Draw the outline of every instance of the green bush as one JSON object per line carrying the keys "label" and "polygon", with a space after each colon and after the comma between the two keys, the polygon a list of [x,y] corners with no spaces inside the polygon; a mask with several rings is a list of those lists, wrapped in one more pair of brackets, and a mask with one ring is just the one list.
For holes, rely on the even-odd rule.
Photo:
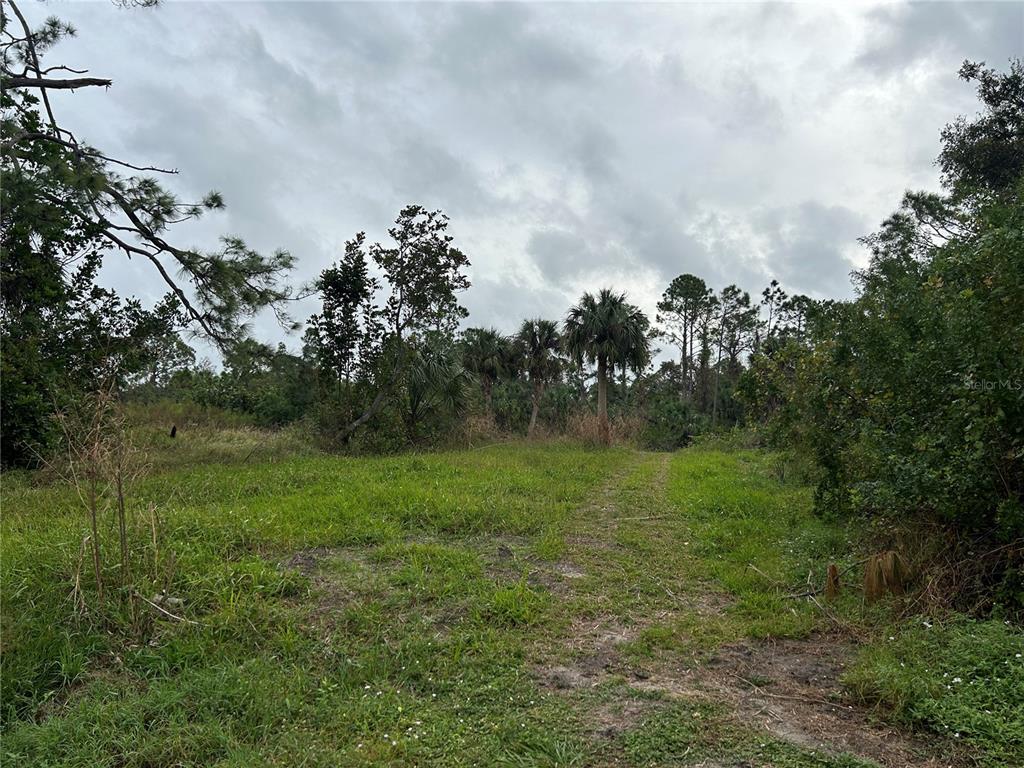
{"label": "green bush", "polygon": [[674,450],[690,444],[694,438],[708,428],[709,422],[707,415],[697,412],[691,403],[676,396],[669,395],[656,397],[647,403],[644,412],[645,424],[641,437],[642,445],[655,450]]}

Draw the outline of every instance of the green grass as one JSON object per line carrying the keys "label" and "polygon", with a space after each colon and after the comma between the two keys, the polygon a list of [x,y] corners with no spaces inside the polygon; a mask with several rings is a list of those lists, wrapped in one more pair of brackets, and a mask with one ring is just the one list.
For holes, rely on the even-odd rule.
{"label": "green grass", "polygon": [[634,764],[645,766],[699,765],[718,759],[729,759],[734,765],[769,765],[775,768],[871,768],[874,764],[847,754],[827,755],[810,752],[735,724],[727,719],[722,709],[699,701],[673,703],[648,718],[624,737],[625,753]]}
{"label": "green grass", "polygon": [[876,703],[885,714],[910,725],[946,735],[980,749],[984,765],[1024,765],[1024,634],[1005,623],[997,620],[975,621],[959,618],[944,624],[920,618],[896,628],[882,640],[864,649],[845,681],[853,692],[868,703]]}
{"label": "green grass", "polygon": [[[38,765],[195,765],[278,762],[315,765],[401,763],[484,764],[576,749],[560,704],[543,699],[522,666],[523,639],[548,611],[551,596],[525,582],[523,573],[495,579],[485,573],[476,543],[482,537],[527,537],[543,543],[623,458],[624,453],[536,447],[373,459],[302,457],[261,464],[204,465],[151,476],[133,491],[133,509],[140,519],[151,502],[160,507],[165,540],[173,547],[176,563],[169,593],[183,600],[182,615],[201,624],[159,622],[150,636],[130,643],[116,615],[78,617],[67,593],[86,522],[72,493],[55,485],[34,488],[22,480],[5,487],[3,532],[5,756]],[[331,606],[327,628],[317,627],[320,594],[307,578],[276,565],[296,551],[327,546],[340,553],[328,567],[344,597]]]}
{"label": "green grass", "polygon": [[[856,532],[812,517],[808,488],[774,481],[770,456],[751,451],[690,450],[671,455],[626,450],[592,451],[567,444],[506,444],[478,450],[376,458],[344,458],[280,449],[243,461],[253,441],[217,436],[217,461],[180,437],[155,444],[154,472],[130,491],[134,568],[145,596],[166,585],[183,622],[146,612],[144,622],[113,599],[100,611],[86,558],[82,574],[87,611],[77,611],[71,589],[87,525],[78,499],[66,488],[27,474],[3,478],[2,763],[47,766],[451,765],[567,766],[600,764],[610,757],[622,765],[687,765],[709,757],[757,766],[855,766],[850,756],[824,757],[743,729],[726,709],[699,702],[648,701],[647,714],[608,744],[592,737],[593,708],[624,690],[616,681],[592,695],[562,696],[539,683],[536,665],[572,657],[575,626],[588,621],[614,620],[631,634],[620,653],[642,664],[680,654],[701,656],[741,638],[805,636],[828,623],[814,606],[780,597],[780,588],[854,557]],[[1017,749],[1005,734],[1019,722],[1019,686],[999,689],[1011,702],[992,712],[1003,725],[997,732],[977,699],[957,698],[960,719],[977,714],[976,730],[961,730],[980,749]],[[898,644],[892,643],[865,660],[851,679],[856,691],[873,702],[904,688],[887,678]],[[927,702],[954,699],[928,686],[892,706],[898,716],[930,729],[947,723],[927,712]],[[869,621],[852,596],[834,607],[850,621]],[[151,545],[150,506],[157,510],[162,536],[158,552]],[[104,516],[103,544],[113,556],[113,520]],[[1021,637],[1007,628],[998,651]],[[936,655],[954,637],[937,635]]]}

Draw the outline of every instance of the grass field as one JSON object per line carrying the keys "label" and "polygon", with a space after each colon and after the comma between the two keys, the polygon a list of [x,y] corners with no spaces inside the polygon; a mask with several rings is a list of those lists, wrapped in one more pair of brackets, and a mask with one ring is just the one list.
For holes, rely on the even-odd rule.
{"label": "grass field", "polygon": [[[624,449],[592,451],[570,445],[505,444],[476,450],[384,458],[350,458],[256,451],[242,435],[242,451],[219,445],[213,464],[182,441],[162,447],[155,471],[130,492],[135,570],[155,576],[140,589],[147,593],[166,577],[173,617],[149,610],[144,623],[125,609],[99,612],[86,582],[84,611],[73,588],[87,525],[79,500],[67,488],[22,475],[3,479],[3,764],[107,766],[256,765],[561,766],[606,765],[811,766],[1012,764],[1024,761],[1024,644],[1020,632],[1000,622],[952,622],[929,635],[919,620],[893,628],[884,604],[867,610],[853,588],[831,604],[786,596],[792,585],[821,581],[826,563],[851,564],[859,557],[858,532],[811,516],[809,488],[777,482],[767,453],[702,448],[664,455]],[[159,543],[152,547],[153,520],[159,520]]]}

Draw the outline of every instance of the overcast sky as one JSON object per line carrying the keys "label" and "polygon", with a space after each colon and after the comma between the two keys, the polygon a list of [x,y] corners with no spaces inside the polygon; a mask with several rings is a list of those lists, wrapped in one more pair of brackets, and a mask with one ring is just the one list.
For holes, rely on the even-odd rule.
{"label": "overcast sky", "polygon": [[[402,205],[415,202],[447,212],[457,244],[471,257],[473,286],[463,297],[472,325],[494,325],[508,333],[526,316],[560,317],[581,292],[614,285],[650,312],[668,281],[684,271],[701,275],[716,289],[733,282],[756,294],[774,277],[788,290],[825,298],[850,296],[849,271],[866,258],[856,239],[875,228],[908,188],[938,188],[939,131],[954,115],[975,112],[974,92],[955,75],[965,57],[1005,69],[1009,57],[1024,54],[1024,3],[824,4],[401,4],[170,2],[156,9],[119,10],[108,2],[23,4],[35,19],[55,13],[76,25],[79,37],[56,48],[48,58],[114,79],[114,88],[55,95],[59,117],[79,138],[125,160],[181,169],[167,184],[190,199],[217,188],[229,207],[179,234],[177,244],[213,247],[219,233],[237,234],[259,249],[287,248],[297,257],[296,282],[308,281],[340,255],[344,241],[360,230],[380,239]],[[155,300],[164,292],[151,268],[115,255],[104,274],[121,292]],[[255,336],[299,348],[298,335],[287,337],[267,317],[254,324]],[[319,306],[312,300],[292,308],[302,320]]]}

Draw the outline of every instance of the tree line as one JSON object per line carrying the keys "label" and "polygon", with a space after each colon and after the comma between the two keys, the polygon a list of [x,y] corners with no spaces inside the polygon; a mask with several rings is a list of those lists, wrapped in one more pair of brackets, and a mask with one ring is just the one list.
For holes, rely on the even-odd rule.
{"label": "tree line", "polygon": [[[616,428],[628,426],[649,447],[675,448],[702,432],[743,426],[812,463],[818,509],[829,514],[922,514],[1008,540],[1024,532],[1024,216],[1024,64],[1014,59],[1005,72],[966,62],[959,75],[978,89],[979,114],[955,119],[941,133],[941,192],[906,194],[901,207],[864,241],[871,263],[853,275],[856,297],[847,302],[788,295],[775,280],[755,299],[734,284],[716,291],[695,274],[681,274],[666,287],[652,320],[620,293],[604,289],[585,294],[560,317],[528,318],[510,335],[468,324],[458,296],[468,288],[469,257],[452,241],[445,214],[413,204],[400,211],[384,242],[371,243],[359,232],[314,283],[322,308],[308,320],[300,354],[250,339],[245,320],[269,307],[286,327],[297,327],[285,310],[297,294],[287,279],[294,258],[284,250],[262,255],[232,236],[205,250],[176,246],[176,225],[224,206],[217,192],[191,202],[175,197],[154,178],[166,170],[110,156],[81,142],[58,119],[48,92],[110,84],[43,61],[50,49],[74,30],[55,18],[32,30],[13,0],[2,0],[0,23],[2,158],[0,193],[0,366],[0,455],[5,466],[29,466],[54,448],[54,415],[83,394],[101,390],[136,399],[170,398],[242,412],[261,425],[304,423],[322,444],[346,450],[396,450],[409,445],[439,444],[476,419],[513,433],[562,432],[581,419],[593,418],[596,441],[607,444]],[[138,258],[166,288],[166,298],[149,308],[99,284],[99,267],[114,258]],[[189,334],[212,340],[224,355],[220,371],[196,363]]]}

